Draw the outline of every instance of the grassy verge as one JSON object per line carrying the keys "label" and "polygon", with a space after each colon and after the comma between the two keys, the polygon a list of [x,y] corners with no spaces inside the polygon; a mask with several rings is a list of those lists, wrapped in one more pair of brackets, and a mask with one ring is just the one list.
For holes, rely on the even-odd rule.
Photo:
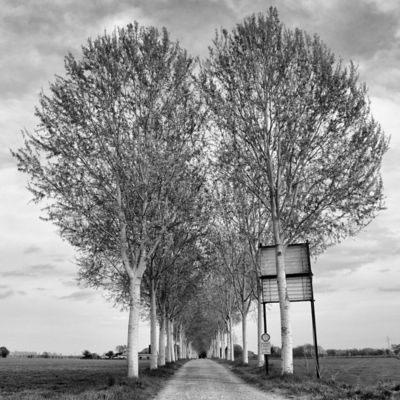
{"label": "grassy verge", "polygon": [[366,400],[372,399],[385,400],[400,399],[400,386],[399,382],[378,382],[374,384],[365,386],[345,384],[334,380],[325,378],[319,379],[312,376],[307,376],[303,374],[290,376],[282,376],[276,365],[270,365],[268,377],[264,367],[259,367],[254,363],[245,365],[238,361],[233,362],[222,360],[217,360],[227,366],[231,371],[239,376],[245,381],[254,385],[263,390],[276,393],[289,398],[301,399],[306,400],[310,399],[333,400],[343,399]]}
{"label": "grassy verge", "polygon": [[140,377],[137,379],[129,379],[118,374],[108,374],[106,378],[102,375],[97,379],[92,376],[88,377],[82,376],[78,389],[73,380],[64,382],[62,386],[56,388],[53,384],[43,385],[40,387],[23,387],[15,388],[11,391],[4,386],[0,392],[0,400],[42,400],[46,399],[69,400],[96,400],[100,399],[105,400],[147,400],[155,397],[173,375],[187,360],[181,360],[174,363],[168,363],[167,365],[156,370],[151,370],[148,368],[140,370]]}

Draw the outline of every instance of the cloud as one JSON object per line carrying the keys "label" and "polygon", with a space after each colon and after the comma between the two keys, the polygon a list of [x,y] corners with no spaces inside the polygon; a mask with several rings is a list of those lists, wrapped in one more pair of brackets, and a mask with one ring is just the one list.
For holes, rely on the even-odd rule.
{"label": "cloud", "polygon": [[41,251],[41,248],[35,245],[31,245],[29,246],[23,250],[24,255],[25,254],[29,254],[39,252]]}
{"label": "cloud", "polygon": [[36,264],[27,267],[21,270],[12,270],[6,271],[0,274],[4,277],[40,277],[44,275],[42,274],[48,274],[55,271],[56,267],[51,264]]}
{"label": "cloud", "polygon": [[46,272],[53,271],[57,268],[54,265],[50,264],[35,264],[37,265],[32,265],[29,267],[31,270],[39,273],[40,272]]}
{"label": "cloud", "polygon": [[9,149],[7,148],[1,148],[0,151],[0,169],[7,168],[12,166],[16,166],[15,161],[10,153]]}
{"label": "cloud", "polygon": [[0,274],[4,277],[33,277],[36,275],[30,271],[22,270],[9,270],[11,271],[6,271]]}
{"label": "cloud", "polygon": [[63,281],[62,284],[67,287],[77,287],[78,283],[76,280],[71,280],[69,281]]}
{"label": "cloud", "polygon": [[388,259],[393,258],[399,250],[398,237],[397,233],[385,226],[383,217],[382,222],[376,220],[355,238],[349,238],[337,245],[330,248],[322,255],[318,259],[313,270],[319,274],[328,275],[336,274],[339,270],[343,273],[350,273],[366,265],[378,262],[383,264]]}
{"label": "cloud", "polygon": [[87,291],[81,290],[83,291],[76,291],[68,295],[58,297],[59,299],[66,300],[72,300],[77,301],[86,300],[90,301],[95,295],[95,293],[91,291]]}
{"label": "cloud", "polygon": [[378,289],[379,292],[383,292],[396,293],[400,292],[400,286],[396,286],[398,287],[394,287],[382,288],[382,287]]}
{"label": "cloud", "polygon": [[13,295],[14,293],[14,291],[10,289],[5,291],[0,291],[0,299],[5,299]]}

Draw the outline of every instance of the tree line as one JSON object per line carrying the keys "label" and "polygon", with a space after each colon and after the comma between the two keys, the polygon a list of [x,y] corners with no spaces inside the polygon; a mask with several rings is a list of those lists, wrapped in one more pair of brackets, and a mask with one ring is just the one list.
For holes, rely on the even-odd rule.
{"label": "tree line", "polygon": [[149,313],[151,329],[151,369],[180,357],[194,356],[205,349],[211,354],[221,356],[221,348],[229,348],[227,358],[233,359],[232,327],[241,320],[243,341],[243,361],[247,363],[246,318],[253,304],[258,304],[260,333],[262,300],[257,255],[259,243],[275,245],[281,320],[282,373],[293,373],[293,349],[290,319],[290,303],[287,293],[284,256],[286,245],[307,240],[314,255],[367,225],[383,207],[383,192],[380,166],[389,142],[371,115],[366,86],[360,82],[355,64],[343,65],[316,35],[312,37],[302,30],[286,28],[279,19],[277,10],[272,8],[265,14],[251,15],[229,31],[222,29],[217,32],[206,59],[199,61],[171,39],[167,30],[133,24],[88,40],[79,57],[70,54],[65,57],[65,74],[55,78],[47,93],[41,93],[36,113],[40,123],[33,132],[23,131],[24,145],[13,152],[20,170],[27,174],[34,200],[43,204],[45,217],[57,225],[61,236],[76,248],[78,255],[79,278],[88,285],[103,290],[117,306],[129,310],[127,343],[128,377],[138,376],[138,334],[140,311]]}

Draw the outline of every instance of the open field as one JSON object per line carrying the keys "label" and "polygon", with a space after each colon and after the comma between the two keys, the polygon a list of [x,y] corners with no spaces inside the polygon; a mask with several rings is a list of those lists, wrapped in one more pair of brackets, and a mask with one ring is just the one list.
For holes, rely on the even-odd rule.
{"label": "open field", "polygon": [[355,399],[359,400],[374,399],[400,400],[400,360],[395,358],[368,357],[364,358],[346,358],[324,357],[320,359],[321,379],[315,378],[315,363],[313,359],[294,359],[294,366],[295,371],[294,376],[280,376],[280,359],[269,359],[270,373],[266,378],[265,367],[259,368],[255,360],[250,361],[250,365],[244,366],[239,361],[233,362],[226,362],[231,370],[247,381],[269,391],[277,392],[292,398],[333,400],[342,399]]}
{"label": "open field", "polygon": [[[349,358],[335,357],[320,357],[320,372],[322,378],[336,381],[341,383],[353,385],[372,385],[381,382],[396,381],[400,384],[400,359],[395,358],[375,357],[353,357]],[[315,359],[295,358],[294,363],[295,374],[300,377],[305,376],[311,377],[315,376]],[[274,359],[270,361],[274,370],[279,372],[280,366],[280,360]]]}
{"label": "open field", "polygon": [[129,380],[125,378],[127,371],[126,360],[98,360],[23,358],[0,359],[0,399],[13,400],[68,399],[74,400],[109,399],[129,400],[151,398],[164,385],[166,381],[183,362],[179,362],[153,372],[148,369],[149,361],[140,361],[140,369],[141,375],[139,380]]}

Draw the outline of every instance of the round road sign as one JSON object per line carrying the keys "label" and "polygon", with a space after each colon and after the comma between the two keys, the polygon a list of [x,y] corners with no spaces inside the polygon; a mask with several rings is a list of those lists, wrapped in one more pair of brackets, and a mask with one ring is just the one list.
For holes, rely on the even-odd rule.
{"label": "round road sign", "polygon": [[267,333],[263,333],[261,336],[261,340],[264,342],[268,342],[270,339],[270,335]]}

